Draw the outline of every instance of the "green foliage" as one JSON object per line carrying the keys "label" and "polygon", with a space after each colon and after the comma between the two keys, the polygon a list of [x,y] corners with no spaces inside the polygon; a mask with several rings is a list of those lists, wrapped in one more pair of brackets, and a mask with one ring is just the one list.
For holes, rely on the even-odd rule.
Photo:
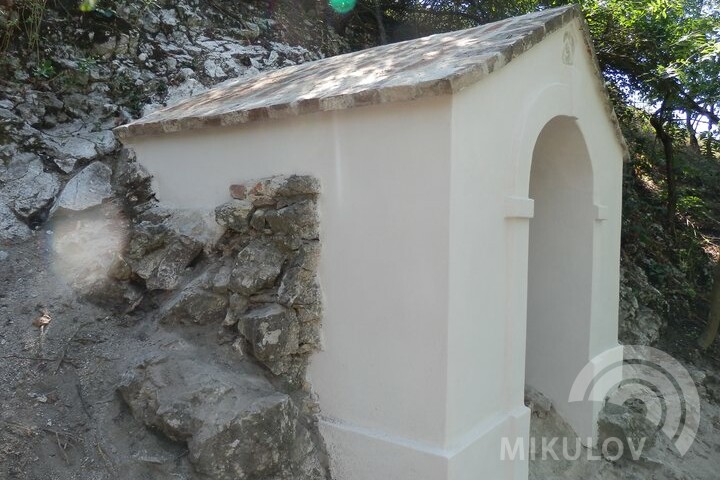
{"label": "green foliage", "polygon": [[45,79],[49,79],[55,76],[56,72],[54,66],[50,60],[45,59],[39,62],[37,66],[34,67],[33,72],[34,76]]}
{"label": "green foliage", "polygon": [[97,5],[97,0],[81,0],[79,7],[80,11],[85,12],[90,12],[96,9]]}
{"label": "green foliage", "polygon": [[78,71],[84,74],[89,73],[91,69],[97,65],[97,60],[90,57],[86,57],[78,60]]}
{"label": "green foliage", "polygon": [[[672,123],[681,119],[672,112],[690,112],[695,117],[702,116],[717,124],[716,112],[720,112],[720,4],[717,0],[650,0],[644,3],[633,0],[581,0],[580,4],[585,14],[601,65],[606,76],[627,101],[639,98],[649,107],[658,108],[662,103],[664,119]],[[432,0],[360,0],[345,22],[380,36],[379,30],[387,31],[387,41],[396,41],[427,34],[469,27],[571,2],[567,0],[517,0],[509,2],[498,0]]]}
{"label": "green foliage", "polygon": [[42,22],[46,7],[47,0],[18,0],[11,2],[0,8],[0,52],[5,52],[16,39],[19,35],[23,37],[28,48],[36,54],[38,59],[40,58],[41,28]]}
{"label": "green foliage", "polygon": [[707,208],[703,199],[695,195],[687,194],[680,197],[678,201],[678,207],[684,212],[695,217],[699,217],[707,214]]}
{"label": "green foliage", "polygon": [[583,4],[599,58],[608,77],[616,83],[623,85],[627,94],[640,94],[649,105],[667,101],[669,110],[697,109],[701,105],[720,103],[720,88],[718,84],[720,43],[720,13],[715,0],[654,0],[647,5],[628,0],[586,0]]}

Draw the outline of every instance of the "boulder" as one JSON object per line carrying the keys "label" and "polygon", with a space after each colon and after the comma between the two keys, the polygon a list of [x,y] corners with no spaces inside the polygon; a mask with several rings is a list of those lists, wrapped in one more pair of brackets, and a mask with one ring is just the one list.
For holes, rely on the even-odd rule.
{"label": "boulder", "polygon": [[[603,445],[607,439],[616,439],[622,442],[624,455],[629,455],[633,446],[636,450],[643,442],[643,451],[647,450],[655,444],[658,428],[647,419],[641,405],[618,405],[611,403],[607,403],[598,417],[598,445]],[[619,452],[608,451],[609,456],[614,456]],[[608,442],[608,446],[612,446],[615,442]],[[632,441],[632,446],[628,443]]]}
{"label": "boulder", "polygon": [[87,166],[72,178],[67,184],[60,195],[56,204],[56,208],[72,211],[81,211],[101,204],[112,197],[112,189],[111,184],[112,170],[105,164],[98,162],[94,162]]}
{"label": "boulder", "polygon": [[279,392],[261,375],[229,368],[205,359],[191,348],[187,347],[164,354],[157,354],[133,366],[122,378],[119,391],[135,417],[146,425],[158,430],[174,441],[187,442],[189,459],[198,472],[216,480],[254,480],[262,478],[293,478],[290,472],[297,457],[302,459],[313,450],[309,433],[299,420],[299,412],[288,395]]}
{"label": "boulder", "polygon": [[43,162],[33,153],[17,154],[0,176],[0,183],[4,184],[0,194],[18,217],[27,222],[45,215],[55,199],[60,189],[60,181],[53,173],[45,172]]}

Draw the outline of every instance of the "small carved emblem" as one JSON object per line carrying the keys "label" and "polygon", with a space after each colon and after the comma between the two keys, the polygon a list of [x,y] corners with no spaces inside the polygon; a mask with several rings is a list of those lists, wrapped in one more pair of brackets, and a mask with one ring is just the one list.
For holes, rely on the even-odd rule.
{"label": "small carved emblem", "polygon": [[562,60],[564,64],[569,65],[574,65],[575,45],[575,39],[571,32],[565,32],[563,42]]}

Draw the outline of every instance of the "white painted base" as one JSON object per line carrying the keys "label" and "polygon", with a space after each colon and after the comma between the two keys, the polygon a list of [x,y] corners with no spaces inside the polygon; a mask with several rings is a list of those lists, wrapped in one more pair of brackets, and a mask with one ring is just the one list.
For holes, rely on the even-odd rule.
{"label": "white painted base", "polygon": [[[331,419],[323,418],[319,425],[330,455],[333,478],[339,480],[492,480],[498,479],[525,480],[528,474],[527,461],[519,458],[513,460],[500,458],[504,438],[508,438],[513,445],[517,437],[524,438],[524,445],[528,446],[530,411],[524,406],[508,413],[500,413],[479,425],[449,448],[442,448],[387,434],[377,430],[350,425]],[[527,459],[527,452],[522,457]]]}

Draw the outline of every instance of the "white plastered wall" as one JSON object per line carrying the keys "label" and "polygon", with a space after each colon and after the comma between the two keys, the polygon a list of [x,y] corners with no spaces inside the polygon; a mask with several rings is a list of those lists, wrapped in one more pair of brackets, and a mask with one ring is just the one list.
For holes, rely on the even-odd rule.
{"label": "white plastered wall", "polygon": [[277,174],[308,173],[321,178],[323,192],[320,198],[322,253],[320,271],[324,297],[323,333],[326,349],[314,356],[310,371],[312,386],[319,396],[324,420],[322,427],[333,457],[337,478],[375,478],[383,471],[387,478],[443,479],[448,466],[442,455],[445,439],[447,331],[448,220],[450,141],[450,96],[299,117],[287,120],[141,139],[133,144],[140,162],[154,174],[157,196],[162,202],[179,207],[209,210],[229,199],[228,186],[234,182]]}
{"label": "white plastered wall", "polygon": [[[532,210],[528,189],[533,147],[542,127],[556,115],[575,116],[593,162],[595,203],[607,218],[594,224],[591,356],[616,346],[620,211],[621,150],[608,120],[575,25],[558,32],[483,81],[454,96],[309,115],[291,119],[133,140],[139,161],[155,174],[158,199],[173,206],[209,210],[227,200],[230,183],[277,174],[306,173],[318,176],[324,185],[320,206],[323,250],[320,271],[324,295],[324,351],[314,356],[309,375],[322,409],[322,427],[337,480],[487,480],[527,478],[527,462],[500,460],[500,438],[527,437],[529,417],[523,403],[527,290],[528,225]],[[574,32],[577,47],[574,67],[561,63],[564,31]]]}
{"label": "white plastered wall", "polygon": [[[581,343],[557,347],[586,352],[584,361],[593,363],[596,371],[623,358],[617,343],[617,325],[622,163],[623,151],[606,111],[606,101],[599,89],[578,25],[574,23],[552,34],[531,50],[479,84],[453,97],[453,168],[451,173],[449,362],[448,409],[448,439],[461,438],[494,412],[503,412],[527,422],[521,414],[525,374],[526,340],[529,223],[533,215],[533,203],[529,196],[530,174],[534,148],[541,131],[551,120],[559,116],[572,117],[583,136],[592,163],[594,212],[592,243],[592,287],[590,317],[584,327],[591,332]],[[559,411],[570,416],[571,423],[581,437],[594,437],[595,417],[600,406],[591,404],[581,407],[581,414],[574,416],[567,404],[568,392],[550,392]],[[562,61],[569,41],[568,34],[574,38],[575,50],[572,65]],[[584,364],[568,365],[579,373]],[[472,369],[467,365],[478,365],[484,368]],[[521,432],[528,427],[515,425]]]}

